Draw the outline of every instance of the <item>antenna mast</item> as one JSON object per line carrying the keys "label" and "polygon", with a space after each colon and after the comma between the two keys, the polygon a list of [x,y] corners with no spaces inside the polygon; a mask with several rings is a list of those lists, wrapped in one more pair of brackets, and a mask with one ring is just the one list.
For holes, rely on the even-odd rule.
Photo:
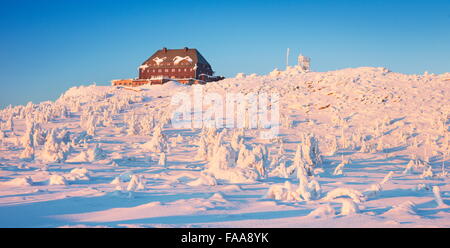
{"label": "antenna mast", "polygon": [[287,48],[286,59],[286,70],[288,68],[289,60],[289,58],[290,48]]}

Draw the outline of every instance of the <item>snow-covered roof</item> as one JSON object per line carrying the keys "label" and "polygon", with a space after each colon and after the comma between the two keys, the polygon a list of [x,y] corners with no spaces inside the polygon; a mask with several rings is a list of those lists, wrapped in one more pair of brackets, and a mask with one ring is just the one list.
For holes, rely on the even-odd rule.
{"label": "snow-covered roof", "polygon": [[[185,48],[183,49],[161,49],[155,52],[150,58],[145,61],[142,65],[153,66],[158,66],[158,68],[166,68],[176,66],[190,66],[199,64],[211,68],[211,65],[207,61],[200,53],[197,49],[189,48]],[[180,63],[185,61],[189,63],[186,64]]]}

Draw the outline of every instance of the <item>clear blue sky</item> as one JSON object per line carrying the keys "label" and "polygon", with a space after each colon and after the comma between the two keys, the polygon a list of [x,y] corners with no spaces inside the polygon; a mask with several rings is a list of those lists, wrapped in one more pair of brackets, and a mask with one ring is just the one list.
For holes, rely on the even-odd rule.
{"label": "clear blue sky", "polygon": [[276,67],[284,68],[286,47],[291,48],[291,64],[300,52],[311,57],[314,71],[326,71],[349,67],[370,66],[383,66],[397,72],[422,74],[425,70],[431,73],[450,72],[450,0],[409,1],[319,1],[282,1],[234,1],[230,0],[214,1],[184,1],[44,0],[1,0],[0,15],[0,107],[55,99],[69,87],[89,83],[106,84],[112,79],[136,77],[139,65],[156,50],[164,46],[169,48],[196,47],[208,60],[218,75],[233,76],[239,72],[264,74]]}

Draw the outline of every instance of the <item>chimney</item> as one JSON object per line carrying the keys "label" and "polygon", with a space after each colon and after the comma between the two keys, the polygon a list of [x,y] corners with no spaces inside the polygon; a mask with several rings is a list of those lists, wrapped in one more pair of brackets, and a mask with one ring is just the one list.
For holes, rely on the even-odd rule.
{"label": "chimney", "polygon": [[162,49],[164,53],[167,53],[167,48],[166,47],[162,47],[164,48]]}
{"label": "chimney", "polygon": [[187,52],[188,51],[188,47],[184,47],[184,51]]}

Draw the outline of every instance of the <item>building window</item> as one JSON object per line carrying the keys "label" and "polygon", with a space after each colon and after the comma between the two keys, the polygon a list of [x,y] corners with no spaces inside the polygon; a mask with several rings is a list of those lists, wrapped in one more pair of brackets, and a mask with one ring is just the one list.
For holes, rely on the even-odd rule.
{"label": "building window", "polygon": [[169,72],[169,70],[167,69],[165,69],[165,72]]}
{"label": "building window", "polygon": [[162,69],[158,69],[158,72],[162,72]]}
{"label": "building window", "polygon": [[172,72],[175,72],[177,70],[173,69],[172,68]]}

